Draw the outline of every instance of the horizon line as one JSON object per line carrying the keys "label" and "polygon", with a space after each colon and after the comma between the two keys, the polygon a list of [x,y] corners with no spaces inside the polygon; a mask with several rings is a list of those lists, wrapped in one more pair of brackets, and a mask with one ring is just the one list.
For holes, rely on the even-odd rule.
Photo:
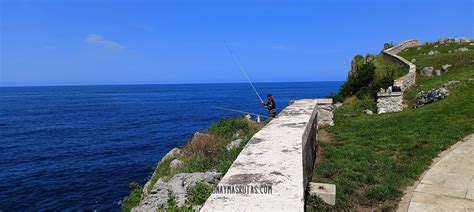
{"label": "horizon line", "polygon": [[[211,84],[248,84],[248,82],[185,82],[181,83],[121,83],[113,84],[115,83],[105,84],[62,84],[40,85],[0,85],[0,88],[27,87],[52,87],[85,86],[113,86],[140,85],[188,85]],[[267,81],[253,82],[254,84],[269,83],[300,83],[323,82],[345,82],[345,80],[327,80],[325,81]]]}

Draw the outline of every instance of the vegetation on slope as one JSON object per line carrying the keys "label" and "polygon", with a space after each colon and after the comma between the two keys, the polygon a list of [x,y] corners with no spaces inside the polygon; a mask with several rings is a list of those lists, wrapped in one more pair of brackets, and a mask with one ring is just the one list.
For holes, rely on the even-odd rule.
{"label": "vegetation on slope", "polygon": [[[343,85],[339,94],[331,96],[337,101],[343,101],[347,98],[354,96],[360,99],[370,100],[375,103],[376,95],[380,88],[386,88],[392,85],[394,80],[395,79],[407,73],[407,70],[401,65],[394,63],[387,59],[381,54],[376,55],[367,55],[365,58],[360,55],[355,56],[353,60],[353,67],[347,80]],[[370,106],[364,109],[372,109]]]}
{"label": "vegetation on slope", "polygon": [[439,44],[436,50],[442,53],[434,55],[426,55],[436,44],[430,44],[422,47],[409,49],[400,54],[409,60],[416,58],[416,64],[420,69],[426,66],[433,66],[437,68],[445,64],[454,65],[441,76],[427,77],[417,76],[417,85],[405,93],[405,98],[412,102],[417,91],[440,87],[453,79],[461,82],[446,86],[452,95],[441,101],[436,102],[417,109],[410,108],[403,112],[369,116],[359,111],[369,103],[363,99],[351,97],[346,99],[345,104],[335,112],[335,126],[326,130],[334,134],[336,142],[328,143],[320,143],[324,152],[324,156],[316,167],[314,174],[320,182],[337,184],[336,206],[328,206],[315,197],[308,197],[307,210],[370,208],[395,209],[405,187],[413,183],[439,153],[474,131],[474,56],[472,48],[467,52],[456,52],[448,53],[449,50],[457,49],[461,46],[454,44]]}
{"label": "vegetation on slope", "polygon": [[[177,159],[183,161],[183,164],[175,169],[170,169],[170,162],[175,158],[169,158],[160,162],[155,168],[155,172],[148,187],[148,191],[151,191],[158,179],[162,178],[166,180],[179,173],[205,172],[211,170],[215,170],[220,173],[225,174],[233,162],[251,137],[263,127],[264,124],[237,118],[232,118],[228,119],[224,119],[211,126],[206,133],[212,136],[202,136],[192,142],[188,142],[182,149],[182,153]],[[129,211],[134,207],[138,205],[140,201],[146,194],[142,194],[142,189],[138,188],[137,183],[131,183],[132,191],[124,200],[122,204],[122,211]],[[194,204],[202,204],[210,194],[212,190],[204,185],[198,183],[195,187],[191,188],[189,201]],[[237,138],[233,134],[239,134],[237,137],[243,140],[239,147],[227,150],[225,146]]]}

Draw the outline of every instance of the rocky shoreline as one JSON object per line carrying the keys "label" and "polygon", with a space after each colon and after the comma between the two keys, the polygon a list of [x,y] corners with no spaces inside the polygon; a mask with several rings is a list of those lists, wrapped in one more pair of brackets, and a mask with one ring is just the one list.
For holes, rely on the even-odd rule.
{"label": "rocky shoreline", "polygon": [[[123,200],[122,207],[122,211],[153,211],[171,208],[182,208],[198,211],[212,191],[213,186],[217,184],[245,145],[248,141],[263,125],[250,120],[240,119],[224,119],[211,127],[205,132],[196,132],[185,146],[181,148],[174,148],[167,153],[163,157],[157,164],[153,173],[143,187],[133,191]],[[196,161],[202,163],[195,166]],[[208,167],[203,167],[209,164],[213,164]]]}

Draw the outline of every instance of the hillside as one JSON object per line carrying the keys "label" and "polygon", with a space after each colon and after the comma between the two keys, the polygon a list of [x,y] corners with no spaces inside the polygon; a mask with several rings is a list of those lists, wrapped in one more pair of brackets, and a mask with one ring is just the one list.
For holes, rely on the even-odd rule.
{"label": "hillside", "polygon": [[133,209],[137,211],[169,210],[172,211],[176,210],[191,211],[193,207],[200,207],[212,192],[212,188],[221,176],[225,174],[235,159],[252,136],[264,126],[264,123],[259,123],[249,120],[238,118],[230,118],[228,119],[223,119],[211,126],[206,132],[202,133],[197,132],[183,147],[173,149],[158,162],[153,173],[146,184],[142,186],[133,181],[130,185],[132,190],[128,196],[124,198],[121,207],[123,211],[130,211]]}
{"label": "hillside", "polygon": [[[337,195],[336,206],[329,206],[314,197],[308,197],[307,209],[396,209],[404,188],[412,184],[429,165],[438,154],[474,131],[474,43],[439,43],[435,42],[408,49],[398,54],[406,59],[415,63],[417,67],[416,85],[404,92],[404,103],[408,106],[401,112],[376,115],[364,114],[365,109],[375,110],[374,91],[389,83],[378,83],[376,75],[393,77],[398,69],[396,64],[390,65],[378,55],[374,56],[374,68],[365,69],[369,74],[360,80],[351,75],[340,93],[334,97],[345,102],[343,106],[335,111],[335,126],[326,130],[335,138],[330,141],[319,141],[322,157],[316,166],[313,181],[337,184]],[[444,99],[415,109],[415,97],[420,90],[426,92],[433,88],[444,87],[449,90],[450,95]],[[442,66],[447,64],[452,65],[438,76],[421,76],[420,71],[426,67],[442,70]]]}

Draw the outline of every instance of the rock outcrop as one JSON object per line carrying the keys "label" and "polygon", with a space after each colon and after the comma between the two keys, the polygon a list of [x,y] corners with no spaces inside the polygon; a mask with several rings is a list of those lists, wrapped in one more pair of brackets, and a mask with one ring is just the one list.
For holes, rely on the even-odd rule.
{"label": "rock outcrop", "polygon": [[472,42],[472,40],[468,38],[464,37],[462,38],[440,38],[438,39],[438,43],[442,44],[451,43],[468,43]]}
{"label": "rock outcrop", "polygon": [[424,67],[420,72],[421,76],[425,76],[429,77],[433,76],[433,74],[434,68],[432,67]]}
{"label": "rock outcrop", "polygon": [[[181,149],[178,148],[174,148],[168,152],[159,162],[158,164],[161,163],[166,160],[171,159],[178,157],[181,153]],[[146,194],[148,193],[148,188],[151,182],[149,181],[147,181],[145,185],[143,187],[143,193]],[[153,172],[152,176],[149,178],[151,179],[155,176],[156,172]]]}
{"label": "rock outcrop", "polygon": [[416,97],[416,103],[415,107],[418,108],[430,103],[438,101],[445,98],[445,97],[449,95],[449,91],[445,88],[440,88],[436,89],[432,89],[426,93],[422,91],[417,94]]}
{"label": "rock outcrop", "polygon": [[240,145],[242,141],[242,139],[237,139],[235,140],[230,142],[226,147],[227,150],[229,151],[235,148],[238,148]]}
{"label": "rock outcrop", "polygon": [[168,208],[168,193],[174,196],[177,206],[180,207],[184,206],[188,196],[188,190],[200,182],[209,185],[217,183],[221,177],[222,177],[220,173],[214,172],[197,172],[195,173],[180,173],[173,176],[169,181],[165,181],[161,178],[156,182],[153,188],[147,196],[140,202],[139,206],[132,209],[132,211],[156,211],[159,209]]}
{"label": "rock outcrop", "polygon": [[170,169],[173,170],[174,170],[183,164],[183,161],[182,161],[178,159],[175,159],[171,161],[170,164]]}

